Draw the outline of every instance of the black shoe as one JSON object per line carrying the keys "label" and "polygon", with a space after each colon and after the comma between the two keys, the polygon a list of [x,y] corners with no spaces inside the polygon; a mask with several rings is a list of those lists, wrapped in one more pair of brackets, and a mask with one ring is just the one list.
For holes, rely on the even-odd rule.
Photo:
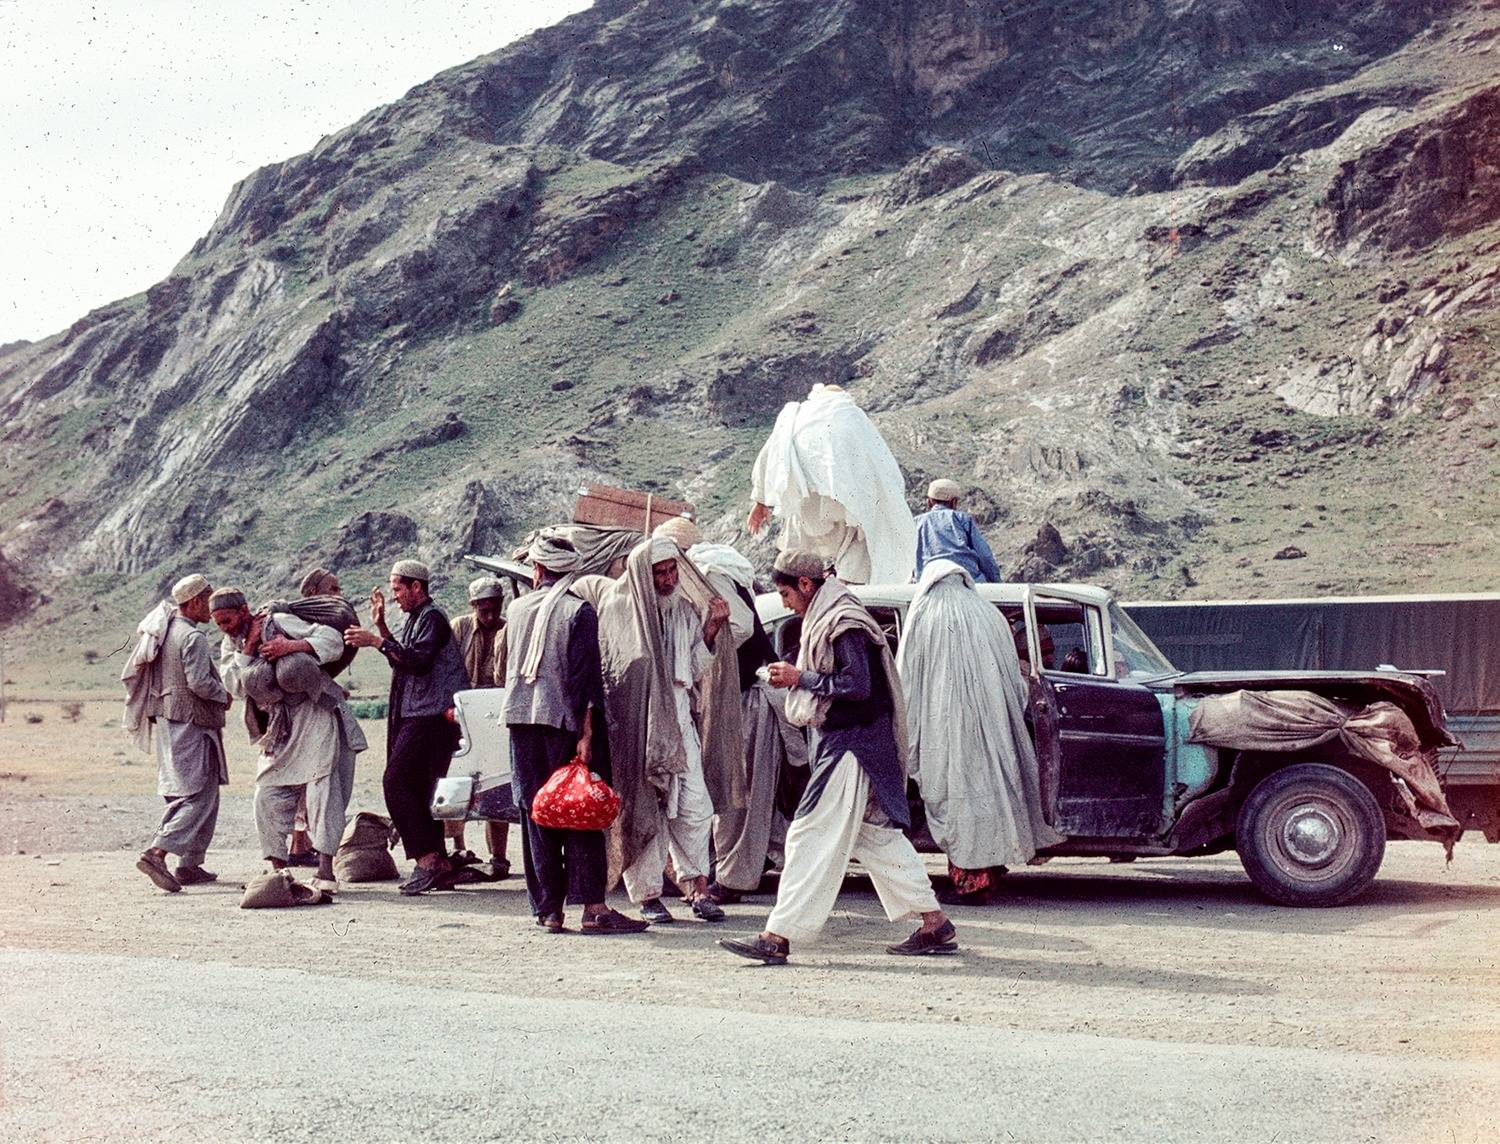
{"label": "black shoe", "polygon": [[217,881],[217,874],[206,870],[201,866],[189,866],[179,865],[175,871],[176,880],[183,886],[189,885],[213,883]]}
{"label": "black shoe", "polygon": [[[445,888],[444,882],[449,878],[449,871],[443,866],[427,867],[417,865],[413,874],[407,881],[400,884],[399,889],[404,896],[415,896],[430,891]],[[451,888],[451,880],[446,888]]]}
{"label": "black shoe", "polygon": [[564,932],[564,920],[561,912],[555,912],[548,914],[537,914],[536,924],[552,934]]}
{"label": "black shoe", "polygon": [[721,905],[739,903],[742,899],[742,893],[723,886],[716,882],[710,882],[707,888],[708,895],[717,903]]}
{"label": "black shoe", "polygon": [[511,866],[507,859],[492,858],[488,864],[490,881],[499,881],[508,878],[511,874]]}
{"label": "black shoe", "polygon": [[779,942],[769,941],[758,934],[753,940],[723,938],[717,943],[727,950],[747,959],[758,961],[766,965],[785,965],[789,954],[789,943],[783,939]]}
{"label": "black shoe", "polygon": [[655,898],[641,904],[641,916],[648,923],[657,925],[664,924],[669,924],[675,921],[674,917],[668,910],[660,898]]}
{"label": "black shoe", "polygon": [[887,947],[886,953],[897,955],[920,955],[949,954],[957,952],[956,931],[951,921],[945,921],[937,930],[929,932],[916,931],[904,941]]}
{"label": "black shoe", "polygon": [[642,932],[650,928],[647,921],[629,918],[610,908],[603,913],[593,914],[585,913],[580,928],[584,934],[629,934]]}
{"label": "black shoe", "polygon": [[723,909],[709,895],[701,895],[692,902],[692,911],[695,916],[706,922],[722,922],[726,918]]}
{"label": "black shoe", "polygon": [[287,860],[288,867],[318,867],[318,855],[316,851],[310,850],[302,852],[290,853]]}

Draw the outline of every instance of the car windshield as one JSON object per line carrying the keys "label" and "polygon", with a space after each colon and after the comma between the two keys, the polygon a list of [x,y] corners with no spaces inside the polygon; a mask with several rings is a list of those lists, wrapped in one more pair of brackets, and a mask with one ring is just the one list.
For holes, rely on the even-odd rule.
{"label": "car windshield", "polygon": [[1110,602],[1108,611],[1113,634],[1114,648],[1117,660],[1116,675],[1120,677],[1155,676],[1174,673],[1177,669],[1127,614],[1116,603]]}

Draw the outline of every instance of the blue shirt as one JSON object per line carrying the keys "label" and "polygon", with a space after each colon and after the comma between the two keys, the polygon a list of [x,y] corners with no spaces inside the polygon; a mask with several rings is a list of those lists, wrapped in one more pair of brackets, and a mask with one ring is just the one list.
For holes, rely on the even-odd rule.
{"label": "blue shirt", "polygon": [[1001,583],[1002,576],[989,546],[969,513],[938,506],[916,517],[917,545],[915,566],[916,576],[920,577],[926,564],[937,559],[947,559],[968,570],[977,582]]}

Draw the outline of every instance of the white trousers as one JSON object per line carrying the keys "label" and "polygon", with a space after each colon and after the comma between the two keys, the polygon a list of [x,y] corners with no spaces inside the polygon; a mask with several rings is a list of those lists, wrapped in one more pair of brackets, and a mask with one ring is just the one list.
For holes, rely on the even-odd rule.
{"label": "white trousers", "polygon": [[810,814],[794,819],[786,837],[786,860],[775,905],[764,928],[793,942],[810,940],[819,934],[834,906],[850,860],[856,858],[869,875],[889,920],[896,921],[940,909],[926,872],[912,844],[899,828],[866,821],[870,801],[868,777],[851,752],[838,761],[817,805]]}
{"label": "white trousers", "polygon": [[[679,724],[682,729],[688,767],[674,782],[657,830],[633,863],[624,870],[624,884],[630,899],[637,904],[660,897],[663,890],[663,874],[669,855],[679,882],[708,875],[714,809],[704,776],[700,741],[686,704],[686,695],[679,689]],[[655,797],[655,789],[647,787],[643,797]]]}

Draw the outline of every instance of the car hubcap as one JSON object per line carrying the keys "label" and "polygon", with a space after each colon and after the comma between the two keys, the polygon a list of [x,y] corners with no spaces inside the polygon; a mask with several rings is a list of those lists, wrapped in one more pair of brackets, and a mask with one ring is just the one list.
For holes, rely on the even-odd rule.
{"label": "car hubcap", "polygon": [[1320,866],[1330,861],[1337,852],[1342,838],[1342,831],[1336,818],[1321,807],[1304,804],[1294,808],[1286,820],[1282,833],[1282,840],[1287,854],[1299,862],[1311,866]]}

